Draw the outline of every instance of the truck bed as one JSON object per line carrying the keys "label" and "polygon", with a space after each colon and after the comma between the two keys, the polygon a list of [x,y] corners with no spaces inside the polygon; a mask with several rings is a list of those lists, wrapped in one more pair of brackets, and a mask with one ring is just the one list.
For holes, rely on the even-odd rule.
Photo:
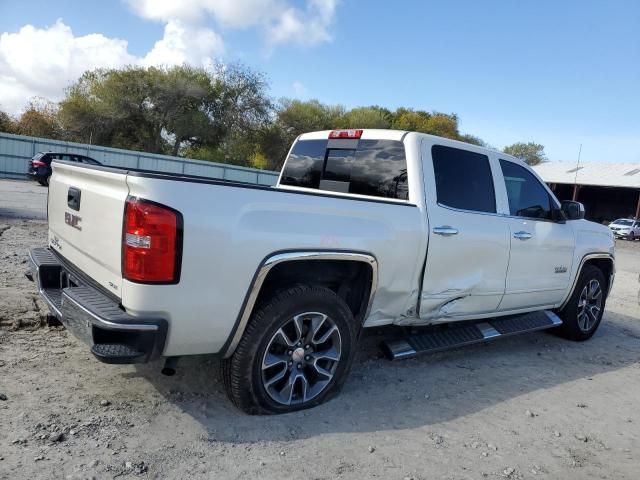
{"label": "truck bed", "polygon": [[[49,202],[50,246],[64,258],[120,299],[122,307],[132,316],[151,316],[166,319],[170,326],[164,355],[210,353],[219,351],[233,330],[256,273],[266,258],[295,246],[297,250],[365,252],[374,256],[383,267],[378,273],[378,287],[367,325],[389,324],[416,305],[418,295],[416,291],[426,252],[426,219],[418,206],[408,203],[382,199],[348,198],[328,192],[305,192],[195,176],[54,162]],[[121,277],[121,250],[124,203],[127,197],[138,197],[168,206],[180,212],[184,218],[182,274],[178,285],[148,285],[131,282]],[[82,191],[80,211],[75,212],[67,206],[69,188],[78,188]],[[77,230],[65,222],[65,213],[81,216],[82,230]],[[179,321],[180,328],[172,328]]]}

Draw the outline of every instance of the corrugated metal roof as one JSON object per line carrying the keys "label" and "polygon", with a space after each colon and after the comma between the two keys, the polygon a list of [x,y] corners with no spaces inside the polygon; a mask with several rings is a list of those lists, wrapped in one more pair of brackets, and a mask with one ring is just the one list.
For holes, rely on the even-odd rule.
{"label": "corrugated metal roof", "polygon": [[574,162],[546,162],[533,167],[537,174],[547,183],[554,183],[604,186],[640,188],[640,163],[581,163],[578,165]]}

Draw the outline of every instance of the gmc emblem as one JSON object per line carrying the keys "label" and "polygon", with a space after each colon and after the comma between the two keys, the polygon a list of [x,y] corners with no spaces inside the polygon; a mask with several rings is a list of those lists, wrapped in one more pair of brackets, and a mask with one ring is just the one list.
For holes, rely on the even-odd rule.
{"label": "gmc emblem", "polygon": [[82,230],[80,223],[82,219],[78,216],[70,213],[69,212],[65,212],[65,223],[70,226],[77,229],[78,230]]}

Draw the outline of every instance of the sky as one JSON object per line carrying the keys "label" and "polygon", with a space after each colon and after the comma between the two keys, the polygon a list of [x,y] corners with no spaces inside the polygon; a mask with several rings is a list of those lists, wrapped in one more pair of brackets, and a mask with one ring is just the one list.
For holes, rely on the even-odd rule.
{"label": "sky", "polygon": [[400,106],[458,114],[461,132],[476,135],[497,149],[518,141],[542,143],[549,161],[576,161],[581,144],[581,162],[640,162],[640,0],[483,0],[395,0],[65,0],[0,0],[0,108],[16,115],[34,95],[57,101],[63,97],[65,88],[88,69],[129,65],[209,65],[214,61],[241,62],[266,74],[274,100],[281,97],[312,99],[348,107],[378,105],[393,109]]}

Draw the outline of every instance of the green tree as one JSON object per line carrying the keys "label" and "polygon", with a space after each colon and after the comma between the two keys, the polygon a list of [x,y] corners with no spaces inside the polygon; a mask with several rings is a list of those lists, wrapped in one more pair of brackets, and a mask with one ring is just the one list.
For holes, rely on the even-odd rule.
{"label": "green tree", "polygon": [[257,132],[256,139],[260,153],[267,159],[266,163],[272,170],[281,168],[289,148],[298,135],[307,132],[339,128],[344,125],[345,108],[339,105],[334,106],[323,104],[316,100],[305,101],[290,99],[281,99],[271,123],[265,125]]}
{"label": "green tree", "polygon": [[188,66],[178,66],[166,69],[134,67],[116,70],[98,70],[87,72],[68,90],[66,98],[60,103],[60,119],[69,137],[74,140],[156,153],[170,153],[176,155],[188,151],[192,154],[222,150],[225,158],[243,136],[257,130],[268,120],[271,104],[266,94],[267,84],[262,76],[242,65],[217,65],[212,71]]}
{"label": "green tree", "polygon": [[266,169],[277,170],[281,168],[293,140],[285,128],[276,121],[275,121],[262,128],[257,134],[257,149],[266,159]]}
{"label": "green tree", "polygon": [[101,69],[87,72],[74,84],[68,89],[66,97],[60,104],[60,120],[70,140],[115,147],[145,151],[153,153],[166,153],[167,145],[162,135],[162,127],[154,114],[151,94],[152,88],[151,81],[153,74],[151,70],[138,67],[131,67],[119,70],[107,70]]}
{"label": "green tree", "polygon": [[458,129],[458,120],[457,115],[434,112],[424,122],[420,131],[434,135],[452,139],[459,139],[460,135]]}
{"label": "green tree", "polygon": [[302,133],[312,131],[339,128],[343,116],[345,112],[344,107],[338,105],[332,106],[323,104],[316,100],[303,101],[299,100],[282,99],[277,110],[277,118],[276,122],[293,138]]}
{"label": "green tree", "polygon": [[454,114],[447,114],[439,112],[429,112],[401,107],[396,110],[393,115],[392,128],[396,129],[420,132],[444,137],[454,139],[460,139],[460,134],[458,128],[458,117]]}
{"label": "green tree", "polygon": [[31,100],[26,108],[23,112],[13,124],[13,132],[17,134],[38,137],[57,139],[62,138],[62,128],[58,120],[57,114],[58,112],[57,105],[43,98],[36,98]]}
{"label": "green tree", "polygon": [[463,134],[459,136],[458,140],[471,144],[483,147],[487,147],[487,144],[483,140],[478,137],[468,134]]}
{"label": "green tree", "polygon": [[15,121],[10,115],[3,111],[0,111],[0,132],[15,133]]}
{"label": "green tree", "polygon": [[358,107],[345,112],[342,118],[340,127],[345,128],[372,128],[387,129],[391,127],[391,114],[389,110],[375,106],[369,107]]}
{"label": "green tree", "polygon": [[545,161],[546,161],[546,156],[544,152],[544,146],[533,142],[523,143],[522,141],[505,147],[503,151],[508,154],[521,159],[530,165],[536,165]]}
{"label": "green tree", "polygon": [[[121,69],[101,69],[85,72],[68,90],[59,108],[49,102],[32,102],[22,116],[15,121],[0,112],[0,129],[27,134],[143,151],[179,155],[200,159],[273,169],[280,168],[292,143],[297,136],[305,132],[343,128],[387,128],[421,132],[484,146],[484,142],[476,136],[460,133],[457,115],[402,107],[392,111],[379,106],[358,107],[348,110],[340,105],[328,105],[315,100],[304,101],[284,98],[274,105],[268,95],[268,84],[264,75],[240,64],[218,64],[207,70],[186,65],[167,68],[128,67]],[[522,144],[516,144],[507,149],[519,148]]]}
{"label": "green tree", "polygon": [[267,93],[268,84],[263,74],[256,72],[241,64],[232,65],[217,65],[215,69],[214,78],[215,97],[211,104],[212,109],[211,116],[216,119],[216,124],[222,133],[221,146],[226,161],[246,165],[252,165],[250,157],[254,155],[258,146],[260,131],[272,122],[273,104]]}
{"label": "green tree", "polygon": [[167,70],[152,68],[148,69],[147,74],[149,78],[149,95],[148,116],[152,124],[157,125],[160,130],[158,135],[171,144],[170,153],[175,156],[179,154],[181,147],[186,145],[193,146],[221,142],[223,131],[220,124],[213,121],[211,104],[215,101],[215,91],[209,76],[204,70],[187,66],[178,66]]}
{"label": "green tree", "polygon": [[425,130],[425,124],[431,114],[425,111],[416,111],[408,108],[400,107],[393,114],[391,128],[400,130],[417,131],[421,131]]}

